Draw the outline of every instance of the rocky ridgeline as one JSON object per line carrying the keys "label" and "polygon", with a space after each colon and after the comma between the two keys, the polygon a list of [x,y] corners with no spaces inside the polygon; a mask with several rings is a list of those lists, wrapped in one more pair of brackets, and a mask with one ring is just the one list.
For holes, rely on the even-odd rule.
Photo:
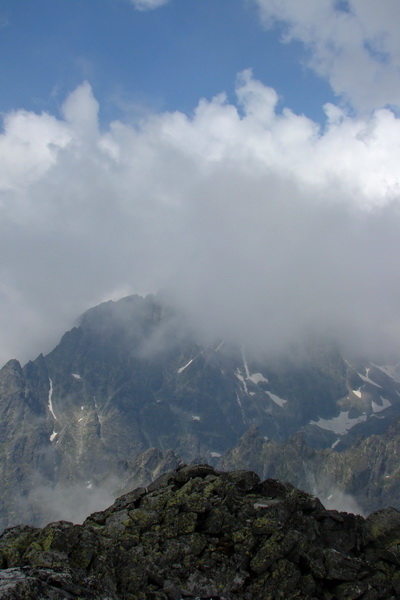
{"label": "rocky ridgeline", "polygon": [[41,529],[28,526],[19,526],[6,530],[0,538],[0,598],[5,600],[22,599],[176,600],[202,598],[254,600],[261,599],[386,600],[400,598],[400,513],[394,509],[384,509],[365,518],[359,516],[325,509],[318,499],[289,485],[270,479],[261,482],[256,474],[249,471],[219,472],[206,465],[179,468],[160,477],[147,488],[139,488],[122,496],[107,510],[92,514],[81,526],[63,521],[50,524]]}

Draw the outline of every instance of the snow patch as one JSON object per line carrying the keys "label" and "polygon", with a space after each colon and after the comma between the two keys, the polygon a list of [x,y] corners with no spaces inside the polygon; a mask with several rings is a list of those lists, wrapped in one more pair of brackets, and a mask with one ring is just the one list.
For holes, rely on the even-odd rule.
{"label": "snow patch", "polygon": [[261,382],[265,382],[268,383],[268,379],[264,377],[261,373],[255,373],[251,375],[247,378],[250,380],[256,385]]}
{"label": "snow patch", "polygon": [[361,387],[356,390],[352,390],[353,394],[357,396],[359,398],[361,398],[362,394],[361,391]]}
{"label": "snow patch", "polygon": [[243,385],[244,389],[246,393],[247,394],[248,394],[248,390],[245,378],[242,375],[239,369],[237,369],[236,373],[235,371],[235,376],[240,380]]}
{"label": "snow patch", "polygon": [[321,418],[317,421],[310,421],[310,425],[316,425],[322,429],[332,431],[338,435],[344,435],[352,428],[356,425],[360,423],[364,422],[368,419],[365,413],[359,417],[349,418],[349,411],[342,411],[338,416],[331,419],[325,419]]}
{"label": "snow patch", "polygon": [[53,431],[54,432],[50,435],[49,439],[51,442],[54,441],[54,440],[58,434],[57,432]]}
{"label": "snow patch", "polygon": [[82,380],[82,377],[77,373],[71,373],[71,375],[74,379],[78,380]]}
{"label": "snow patch", "polygon": [[195,359],[196,357],[190,360],[182,367],[177,370],[178,374],[182,373]]}
{"label": "snow patch", "polygon": [[49,378],[49,384],[48,403],[48,408],[54,419],[54,420],[58,422],[58,420],[54,412],[52,401],[53,389],[53,383],[51,378]]}
{"label": "snow patch", "polygon": [[196,415],[192,415],[192,421],[199,421],[197,422],[201,421],[201,417]]}
{"label": "snow patch", "polygon": [[221,456],[221,454],[217,452],[211,452],[211,457],[214,458],[220,458]]}
{"label": "snow patch", "polygon": [[248,380],[253,382],[256,385],[261,382],[269,382],[261,373],[255,373],[251,374],[249,370],[248,364],[243,349],[241,352],[245,375],[244,377],[238,368],[235,373],[236,377],[241,381],[244,387],[247,395],[249,393],[247,387],[246,381]]}
{"label": "snow patch", "polygon": [[242,359],[245,370],[246,375],[246,379],[249,379],[250,377],[250,375],[247,362],[246,359],[243,349],[241,351]]}
{"label": "snow patch", "polygon": [[243,423],[245,424],[245,417],[242,405],[239,397],[237,393],[236,392],[236,396],[237,402],[241,412],[242,418]]}
{"label": "snow patch", "polygon": [[281,407],[283,407],[287,402],[287,400],[283,399],[276,395],[270,392],[267,392],[268,395],[274,403]]}

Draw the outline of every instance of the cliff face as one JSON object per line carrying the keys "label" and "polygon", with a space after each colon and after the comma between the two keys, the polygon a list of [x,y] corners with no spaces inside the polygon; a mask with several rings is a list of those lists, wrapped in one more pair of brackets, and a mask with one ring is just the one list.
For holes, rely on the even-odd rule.
{"label": "cliff face", "polygon": [[395,509],[384,509],[367,518],[325,509],[318,499],[289,485],[271,479],[261,482],[256,473],[245,471],[221,473],[206,464],[192,467],[183,467],[160,477],[147,488],[139,488],[121,497],[107,510],[93,514],[81,525],[64,522],[52,523],[41,529],[21,525],[5,531],[0,540],[0,597],[5,600],[43,598],[53,599],[78,598],[105,600],[172,600],[201,598],[234,600],[301,599],[307,600],[396,599],[400,593],[400,515]]}

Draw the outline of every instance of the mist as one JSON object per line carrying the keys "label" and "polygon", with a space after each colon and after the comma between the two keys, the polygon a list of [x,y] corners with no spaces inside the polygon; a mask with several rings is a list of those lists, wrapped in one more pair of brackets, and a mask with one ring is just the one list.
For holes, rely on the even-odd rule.
{"label": "mist", "polygon": [[28,521],[32,513],[41,525],[61,520],[66,520],[79,525],[92,513],[106,509],[113,503],[117,495],[116,491],[122,482],[115,477],[111,476],[100,484],[89,483],[69,483],[54,485],[44,481],[38,482],[34,485],[26,497],[16,497],[15,502],[20,512],[28,515]]}
{"label": "mist", "polygon": [[0,249],[2,257],[0,268],[0,362],[15,357],[24,362],[51,348],[84,310],[102,301],[134,293],[164,293],[170,303],[185,311],[193,328],[202,334],[241,342],[254,351],[279,352],[309,334],[328,335],[348,352],[393,357],[400,353],[399,286],[395,262],[400,250],[399,158],[400,121],[392,110],[383,108],[362,116],[330,104],[325,107],[326,123],[322,126],[280,104],[277,92],[257,80],[251,69],[238,74],[235,102],[229,102],[223,92],[215,98],[201,100],[191,116],[179,112],[152,114],[137,122],[100,122],[101,108],[86,81],[66,97],[60,116],[17,110],[4,116],[0,145]]}
{"label": "mist", "polygon": [[336,487],[332,487],[327,497],[320,497],[321,501],[327,510],[336,510],[341,512],[345,512],[363,516],[366,516],[364,512],[356,500],[353,496],[344,492]]}

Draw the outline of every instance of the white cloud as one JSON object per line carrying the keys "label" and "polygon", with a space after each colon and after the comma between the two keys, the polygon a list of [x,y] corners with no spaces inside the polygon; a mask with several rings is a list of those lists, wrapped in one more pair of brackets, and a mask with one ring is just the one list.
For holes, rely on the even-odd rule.
{"label": "white cloud", "polygon": [[309,65],[319,74],[328,79],[335,93],[349,100],[355,108],[362,111],[389,105],[400,107],[400,42],[397,25],[400,19],[400,3],[396,0],[381,0],[378,5],[374,0],[350,0],[340,2],[336,0],[255,0],[259,6],[262,17],[266,25],[270,26],[276,21],[284,23],[286,40],[299,40],[305,44],[309,52]]}
{"label": "white cloud", "polygon": [[320,331],[333,332],[343,344],[400,351],[400,286],[394,262],[400,254],[400,215],[399,204],[400,120],[388,109],[377,110],[369,117],[351,117],[338,107],[327,105],[327,124],[323,131],[313,122],[286,109],[277,113],[275,91],[256,81],[249,70],[237,77],[237,105],[228,103],[224,95],[200,102],[192,117],[179,112],[155,114],[132,126],[117,121],[100,130],[97,121],[99,107],[87,82],[72,92],[64,104],[62,120],[48,114],[17,111],[6,115],[0,142],[0,301],[1,361],[15,356],[23,361],[49,349],[82,310],[123,290],[143,293],[167,288],[174,301],[186,307],[201,331],[242,338],[256,347],[279,349],[313,327]]}
{"label": "white cloud", "polygon": [[137,10],[143,11],[152,10],[168,3],[170,1],[168,0],[130,0],[131,2]]}
{"label": "white cloud", "polygon": [[98,117],[99,107],[98,103],[94,97],[90,86],[88,82],[84,82],[81,86],[69,95],[62,107],[62,112],[67,124],[71,125],[74,132],[82,139],[90,138],[97,135],[98,129]]}

